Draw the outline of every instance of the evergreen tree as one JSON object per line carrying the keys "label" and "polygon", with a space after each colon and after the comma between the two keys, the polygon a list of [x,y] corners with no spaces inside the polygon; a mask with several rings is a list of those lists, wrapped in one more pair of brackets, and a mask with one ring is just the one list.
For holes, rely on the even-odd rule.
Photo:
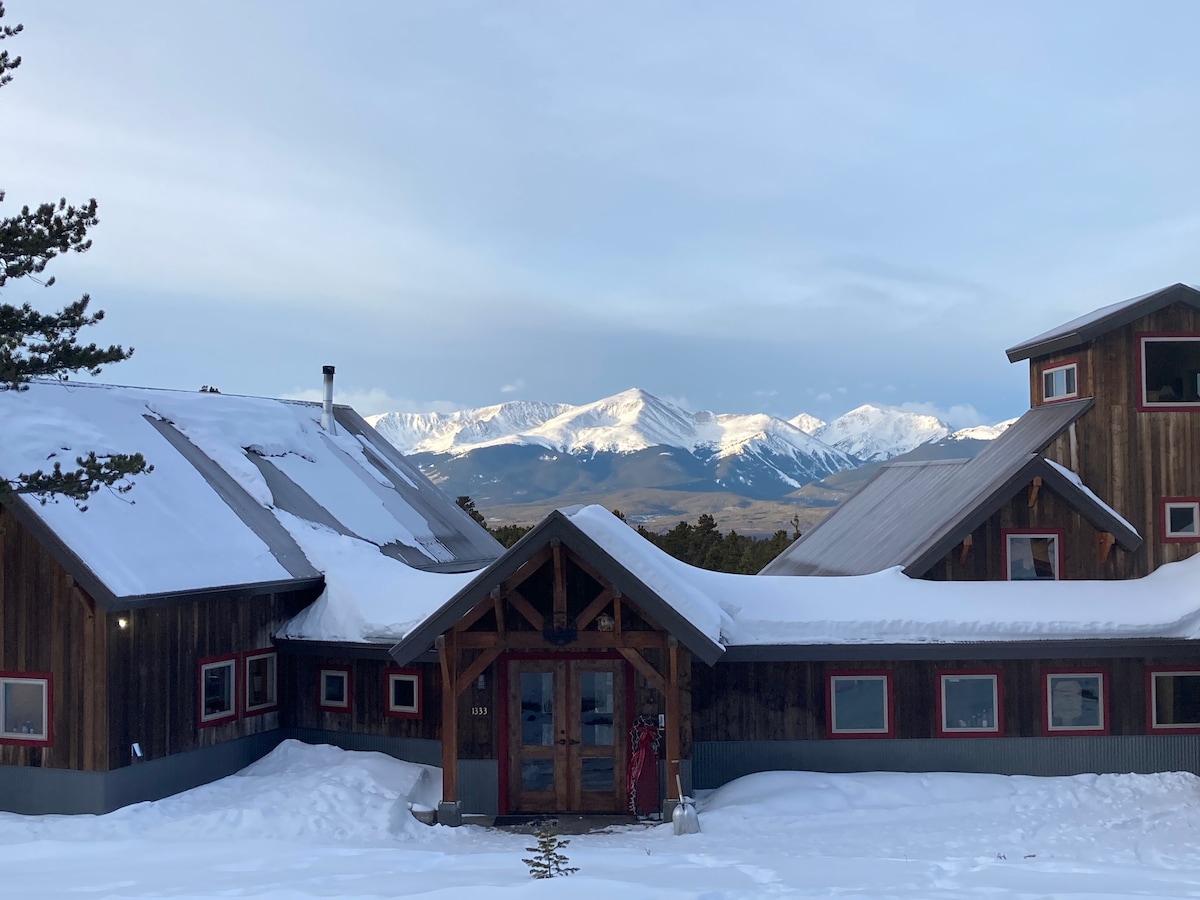
{"label": "evergreen tree", "polygon": [[536,833],[537,845],[524,848],[535,855],[521,860],[529,867],[531,877],[538,880],[561,876],[567,876],[578,871],[578,867],[571,867],[566,865],[569,861],[568,857],[560,851],[571,842],[558,837],[547,827],[543,827]]}
{"label": "evergreen tree", "polygon": [[[51,376],[66,380],[70,373],[98,374],[102,365],[126,359],[134,352],[115,345],[106,348],[78,343],[79,330],[103,320],[103,310],[88,314],[89,297],[85,294],[80,300],[50,314],[38,313],[29,302],[18,305],[0,302],[0,392],[24,390],[31,378]],[[45,287],[53,286],[54,278],[40,278],[50,261],[61,254],[86,252],[92,245],[87,230],[98,223],[96,200],[77,206],[62,199],[32,208],[24,206],[16,216],[0,218],[0,289],[11,280],[26,278]],[[9,501],[15,493],[33,494],[43,502],[55,494],[70,497],[84,510],[83,501],[104,485],[124,493],[133,486],[127,477],[152,470],[141,454],[117,454],[98,456],[92,453],[76,458],[77,469],[65,472],[57,461],[49,473],[40,470],[13,476],[0,476],[0,502]],[[9,84],[22,60],[0,51],[0,88]],[[0,41],[16,37],[23,29],[22,25],[0,27]],[[0,1],[0,19],[6,13]]]}
{"label": "evergreen tree", "polygon": [[486,519],[478,510],[472,498],[468,495],[460,495],[456,497],[456,504],[465,511],[480,525],[486,527]]}

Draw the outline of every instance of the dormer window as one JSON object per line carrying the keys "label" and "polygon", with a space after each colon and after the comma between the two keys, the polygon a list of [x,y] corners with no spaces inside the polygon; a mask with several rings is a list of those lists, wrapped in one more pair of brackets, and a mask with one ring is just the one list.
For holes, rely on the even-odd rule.
{"label": "dormer window", "polygon": [[1200,409],[1200,334],[1139,334],[1140,371],[1141,377],[1139,407],[1144,410],[1156,410],[1172,409],[1183,410]]}
{"label": "dormer window", "polygon": [[1018,529],[1005,530],[1003,532],[1002,565],[1008,581],[1055,580],[1060,578],[1062,555],[1060,532],[1052,531],[1043,532]]}
{"label": "dormer window", "polygon": [[1042,370],[1043,401],[1047,402],[1074,398],[1078,397],[1077,378],[1077,364],[1073,362],[1056,365]]}

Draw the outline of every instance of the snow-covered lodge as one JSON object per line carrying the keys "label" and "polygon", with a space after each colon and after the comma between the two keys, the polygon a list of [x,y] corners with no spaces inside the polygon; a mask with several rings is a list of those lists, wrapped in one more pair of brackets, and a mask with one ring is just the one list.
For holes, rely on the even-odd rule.
{"label": "snow-covered lodge", "polygon": [[698,571],[663,554],[602,508],[558,510],[506,553],[349,408],[214,395],[56,384],[1,396],[0,470],[26,471],[87,452],[143,452],[156,468],[127,495],[96,494],[88,511],[22,498],[0,512],[0,807],[23,811],[97,811],[181,789],[232,772],[288,737],[375,750],[444,767],[443,822],[462,815],[649,810],[674,793],[674,778],[703,789],[757,769],[988,771],[1039,774],[1200,768],[1200,368],[1200,293],[1181,284],[1099,310],[1009,349],[1009,360],[1030,362],[1031,410],[973,460],[890,465],[756,577]]}

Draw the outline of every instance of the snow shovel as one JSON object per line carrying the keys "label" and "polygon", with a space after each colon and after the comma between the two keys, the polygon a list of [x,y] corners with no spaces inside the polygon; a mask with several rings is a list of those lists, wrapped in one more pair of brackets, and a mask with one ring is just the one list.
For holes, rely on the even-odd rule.
{"label": "snow shovel", "polygon": [[692,798],[683,795],[680,778],[676,773],[676,780],[679,797],[679,801],[672,814],[672,824],[675,835],[691,834],[700,833],[700,826],[697,813]]}

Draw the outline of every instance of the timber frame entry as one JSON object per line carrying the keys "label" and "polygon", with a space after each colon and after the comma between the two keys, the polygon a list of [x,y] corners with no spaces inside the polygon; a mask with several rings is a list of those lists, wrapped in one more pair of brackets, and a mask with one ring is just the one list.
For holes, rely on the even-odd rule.
{"label": "timber frame entry", "polygon": [[493,722],[492,758],[498,761],[500,814],[568,812],[621,814],[628,812],[629,728],[636,714],[650,714],[663,725],[659,755],[665,763],[666,796],[672,799],[684,749],[690,750],[690,692],[685,717],[682,698],[693,655],[712,664],[723,651],[565,517],[555,512],[391,651],[394,659],[403,666],[433,644],[440,672],[443,797],[438,820],[451,823],[460,817],[458,774],[463,722],[473,725],[462,700],[482,676],[500,682],[496,696],[503,720]]}

